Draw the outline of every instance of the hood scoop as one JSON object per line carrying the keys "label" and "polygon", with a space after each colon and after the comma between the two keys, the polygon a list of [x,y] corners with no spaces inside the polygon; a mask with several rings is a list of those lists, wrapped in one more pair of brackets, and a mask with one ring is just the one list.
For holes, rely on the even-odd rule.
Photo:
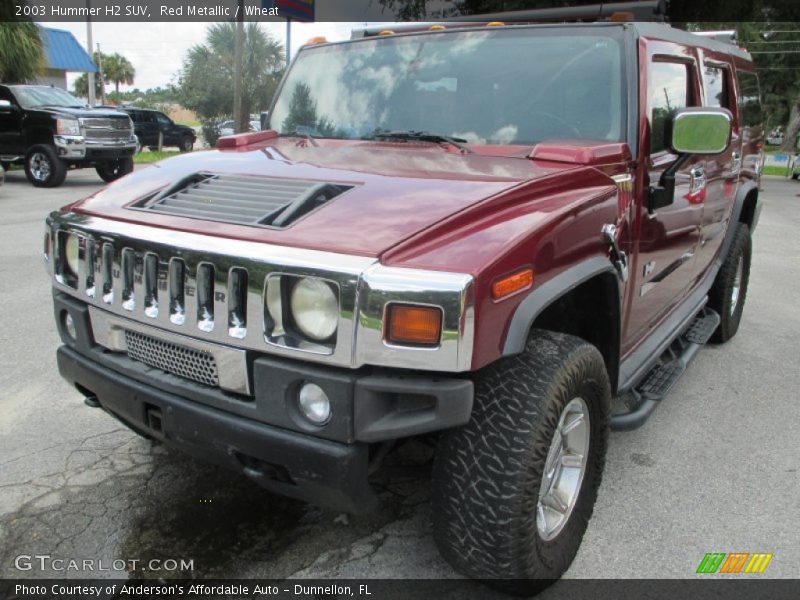
{"label": "hood scoop", "polygon": [[254,226],[285,228],[354,186],[323,182],[231,174],[195,173],[134,204],[131,208],[176,216]]}

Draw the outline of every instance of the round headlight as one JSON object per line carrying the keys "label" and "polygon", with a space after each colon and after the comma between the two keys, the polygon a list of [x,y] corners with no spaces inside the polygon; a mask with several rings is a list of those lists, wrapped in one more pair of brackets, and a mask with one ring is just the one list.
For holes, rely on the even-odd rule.
{"label": "round headlight", "polygon": [[302,333],[313,340],[320,341],[328,339],[335,333],[338,323],[338,303],[336,295],[330,285],[320,279],[312,278],[304,278],[295,285],[291,294],[291,310],[294,321]]}
{"label": "round headlight", "polygon": [[77,275],[79,266],[79,240],[78,236],[74,234],[70,234],[67,238],[65,246],[65,259],[72,274]]}

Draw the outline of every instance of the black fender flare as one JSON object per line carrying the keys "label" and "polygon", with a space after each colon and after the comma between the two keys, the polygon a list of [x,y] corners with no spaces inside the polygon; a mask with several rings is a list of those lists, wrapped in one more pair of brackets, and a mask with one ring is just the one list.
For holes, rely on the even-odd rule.
{"label": "black fender flare", "polygon": [[753,180],[746,180],[740,184],[737,190],[730,219],[723,243],[718,261],[721,264],[725,257],[735,234],[736,229],[733,225],[741,221],[747,198],[755,191],[756,197],[756,202],[749,220],[745,219],[750,225],[751,232],[755,230],[760,215],[761,205],[761,201],[758,195],[759,188],[757,183]]}
{"label": "black fender flare", "polygon": [[524,350],[528,335],[537,317],[551,304],[583,283],[599,275],[610,272],[617,279],[617,272],[607,257],[594,256],[566,269],[540,286],[534,288],[518,306],[513,314],[506,337],[503,350],[503,356],[519,354]]}

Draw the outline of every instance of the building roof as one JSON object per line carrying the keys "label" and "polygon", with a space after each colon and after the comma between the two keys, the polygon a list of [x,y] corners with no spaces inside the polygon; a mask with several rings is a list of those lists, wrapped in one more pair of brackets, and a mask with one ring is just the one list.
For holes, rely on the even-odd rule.
{"label": "building roof", "polygon": [[91,57],[69,31],[42,27],[40,31],[42,40],[49,69],[85,72],[97,72],[98,70]]}

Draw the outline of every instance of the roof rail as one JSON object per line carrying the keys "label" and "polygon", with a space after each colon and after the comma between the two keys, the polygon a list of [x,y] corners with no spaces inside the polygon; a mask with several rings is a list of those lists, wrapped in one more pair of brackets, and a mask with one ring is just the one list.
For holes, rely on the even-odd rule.
{"label": "roof rail", "polygon": [[[500,22],[506,24],[525,23],[572,22],[589,22],[617,20],[647,22],[666,22],[669,0],[640,0],[627,2],[613,2],[590,5],[514,11],[467,15],[423,22],[412,22],[391,25],[393,32],[399,33],[426,30],[435,25],[442,25],[450,27],[461,27],[481,26],[491,22]],[[351,31],[353,39],[376,36],[387,27],[381,26],[355,30]]]}
{"label": "roof rail", "polygon": [[721,31],[697,31],[691,32],[697,35],[722,42],[738,46],[738,38],[736,30],[723,30]]}
{"label": "roof rail", "polygon": [[456,17],[446,20],[459,22],[468,21],[501,21],[505,23],[520,22],[551,22],[574,21],[603,21],[608,20],[617,15],[626,16],[628,21],[663,22],[667,20],[667,11],[669,0],[639,0],[628,2],[609,2],[590,5],[561,7],[469,15]]}

